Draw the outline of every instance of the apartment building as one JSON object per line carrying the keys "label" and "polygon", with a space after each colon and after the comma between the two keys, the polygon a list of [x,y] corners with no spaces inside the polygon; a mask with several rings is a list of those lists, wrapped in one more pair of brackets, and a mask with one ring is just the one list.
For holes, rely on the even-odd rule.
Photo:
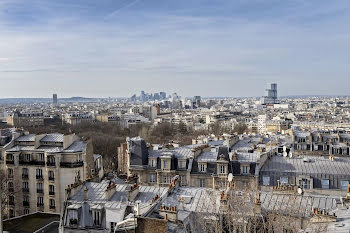
{"label": "apartment building", "polygon": [[61,212],[62,204],[65,198],[65,189],[70,185],[93,176],[95,171],[92,144],[88,141],[83,141],[74,134],[65,135],[57,133],[37,135],[23,132],[13,132],[11,141],[2,147],[3,155],[0,161],[0,167],[5,170],[8,195],[7,216],[12,217],[39,211],[57,213]]}
{"label": "apartment building", "polygon": [[[180,177],[181,185],[185,186],[215,188],[224,188],[227,184],[227,177],[229,173],[233,174],[236,186],[247,186],[254,185],[257,180],[257,171],[259,167],[260,159],[265,154],[275,153],[278,147],[268,148],[263,145],[259,145],[261,140],[247,137],[238,141],[238,136],[226,135],[221,140],[209,141],[205,143],[189,145],[179,147],[175,146],[168,147],[152,146],[139,137],[130,139],[119,148],[118,161],[118,166],[129,175],[135,174],[139,177],[141,184],[153,185],[163,187],[169,185],[171,178],[177,175]],[[204,139],[199,139],[202,143]]]}
{"label": "apartment building", "polygon": [[342,132],[336,131],[321,131],[317,130],[313,131],[298,131],[296,130],[292,132],[293,145],[295,154],[310,155],[326,155],[349,156],[350,154],[350,134]]}
{"label": "apartment building", "polygon": [[16,127],[34,127],[43,126],[44,124],[44,117],[43,112],[34,111],[26,112],[15,111],[14,113],[8,115],[6,119],[8,125]]}

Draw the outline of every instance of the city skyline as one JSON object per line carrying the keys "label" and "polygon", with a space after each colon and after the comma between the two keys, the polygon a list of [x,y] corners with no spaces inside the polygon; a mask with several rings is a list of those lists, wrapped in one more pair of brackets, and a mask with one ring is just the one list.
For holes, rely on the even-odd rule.
{"label": "city skyline", "polygon": [[313,1],[246,1],[225,2],[217,1],[161,1],[106,1],[62,1],[58,2],[38,0],[25,1],[21,0],[11,1],[5,0],[0,2],[0,98],[19,97],[48,97],[55,93],[64,97],[74,96],[97,97],[128,97],[142,90],[153,93],[162,90],[168,93],[176,92],[183,96],[220,96],[235,97],[252,96],[261,97],[264,92],[263,87],[269,82],[278,82],[281,96],[298,95],[349,95],[346,86],[350,84],[350,70],[345,61],[350,59],[348,42],[350,32],[346,24],[350,19],[348,11],[350,4],[346,1],[327,2]]}

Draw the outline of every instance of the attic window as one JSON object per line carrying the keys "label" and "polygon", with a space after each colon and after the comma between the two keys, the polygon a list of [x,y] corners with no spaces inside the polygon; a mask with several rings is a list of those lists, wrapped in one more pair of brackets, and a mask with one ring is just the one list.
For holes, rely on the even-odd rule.
{"label": "attic window", "polygon": [[93,222],[95,226],[100,226],[102,222],[101,213],[101,211],[97,210],[93,210],[92,212],[93,218]]}

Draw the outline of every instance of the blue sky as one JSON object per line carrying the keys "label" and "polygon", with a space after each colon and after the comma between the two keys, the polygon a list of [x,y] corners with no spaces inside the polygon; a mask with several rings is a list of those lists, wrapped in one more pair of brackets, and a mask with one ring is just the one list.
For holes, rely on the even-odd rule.
{"label": "blue sky", "polygon": [[234,0],[206,1],[186,0],[4,0],[0,0],[0,98],[9,97],[45,97],[57,92],[59,96],[86,96],[90,97],[129,96],[142,90],[149,92],[176,92],[183,96],[262,96],[267,82],[278,82],[280,95],[301,95],[316,94],[349,95],[350,77],[350,0],[324,0]]}

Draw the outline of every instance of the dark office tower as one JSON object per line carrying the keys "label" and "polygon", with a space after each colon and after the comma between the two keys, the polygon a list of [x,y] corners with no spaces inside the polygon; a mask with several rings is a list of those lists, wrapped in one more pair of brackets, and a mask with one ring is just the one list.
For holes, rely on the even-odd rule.
{"label": "dark office tower", "polygon": [[57,104],[58,103],[57,98],[57,94],[53,94],[53,104]]}
{"label": "dark office tower", "polygon": [[166,93],[164,92],[160,92],[159,95],[160,95],[160,99],[165,100],[166,98]]}

